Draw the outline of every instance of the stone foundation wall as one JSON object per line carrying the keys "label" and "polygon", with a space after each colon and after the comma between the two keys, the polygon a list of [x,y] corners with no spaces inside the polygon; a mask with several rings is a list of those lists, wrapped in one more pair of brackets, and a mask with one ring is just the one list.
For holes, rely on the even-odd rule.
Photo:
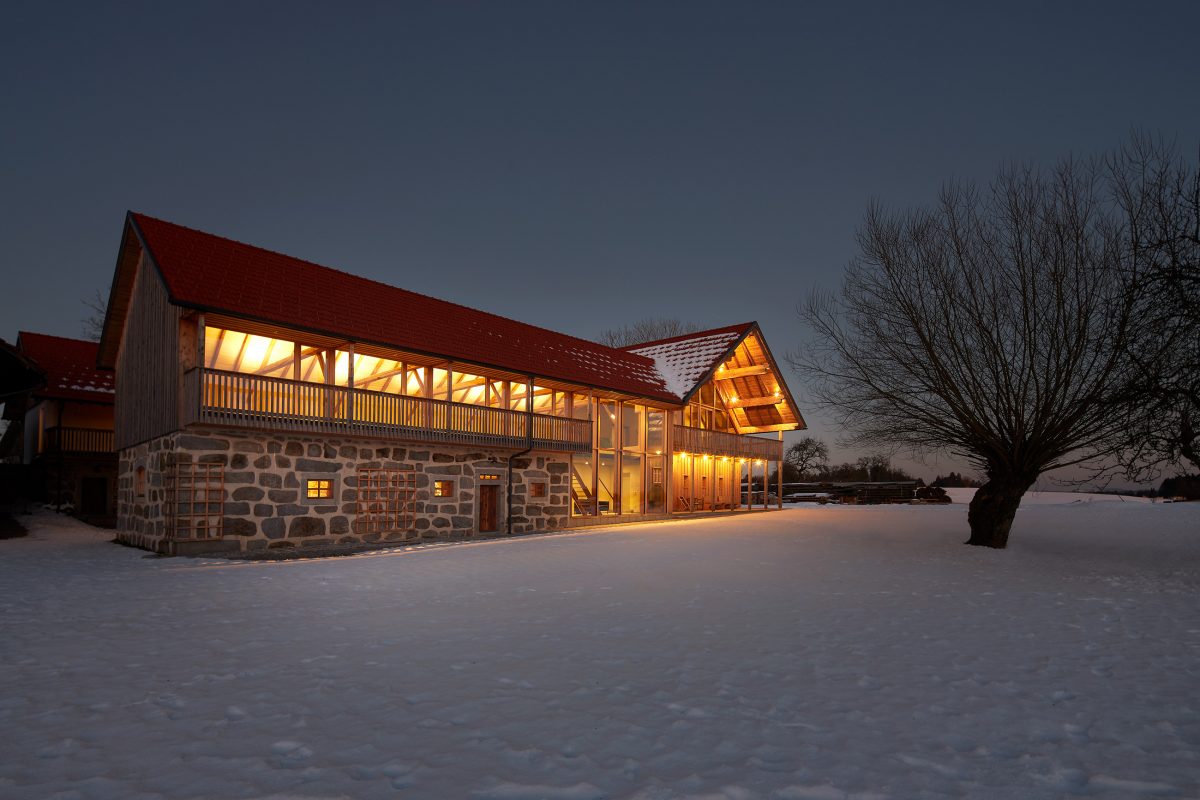
{"label": "stone foundation wall", "polygon": [[[340,544],[401,542],[423,539],[453,539],[502,534],[505,530],[506,451],[444,445],[409,444],[221,430],[178,432],[123,451],[120,464],[118,537],[127,542],[150,549],[166,549],[166,487],[168,471],[193,462],[219,464],[223,472],[223,538],[210,548],[248,551]],[[512,533],[526,533],[567,527],[569,506],[569,454],[535,452],[513,460]],[[359,468],[413,469],[415,481],[412,529],[373,533],[360,530],[356,522]],[[498,501],[496,534],[479,532],[479,475],[498,475]],[[304,490],[306,479],[332,480],[333,498],[309,501]],[[433,497],[435,480],[454,480],[454,496]],[[145,468],[145,495],[137,496],[137,468]],[[530,484],[546,483],[546,497],[531,497]]]}

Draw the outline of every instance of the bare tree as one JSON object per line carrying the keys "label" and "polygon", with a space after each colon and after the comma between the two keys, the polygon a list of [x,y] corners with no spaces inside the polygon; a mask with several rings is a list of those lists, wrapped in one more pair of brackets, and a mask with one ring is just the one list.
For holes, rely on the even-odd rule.
{"label": "bare tree", "polygon": [[1128,144],[1108,159],[1115,197],[1124,217],[1131,257],[1145,274],[1145,289],[1140,298],[1137,324],[1130,351],[1137,368],[1137,380],[1128,399],[1131,405],[1128,446],[1122,462],[1133,479],[1154,478],[1161,465],[1187,463],[1200,470],[1200,168],[1180,158],[1177,148],[1154,136],[1134,135]]}
{"label": "bare tree", "polygon": [[599,343],[612,347],[624,347],[681,335],[698,331],[701,327],[691,322],[685,322],[675,318],[647,318],[629,325],[625,325],[620,328],[603,330],[597,339]]}
{"label": "bare tree", "polygon": [[81,327],[84,338],[90,341],[99,341],[103,332],[104,321],[107,311],[107,297],[99,290],[97,290],[92,298],[84,298],[80,301],[88,310],[81,320]]}
{"label": "bare tree", "polygon": [[785,463],[792,468],[801,479],[813,477],[829,464],[829,447],[822,441],[810,436],[803,438],[789,447],[784,456]]}
{"label": "bare tree", "polygon": [[810,381],[819,402],[833,411],[854,444],[889,444],[921,453],[945,451],[968,460],[987,477],[969,507],[970,544],[1004,548],[1020,499],[1044,471],[1111,456],[1121,449],[1130,412],[1117,402],[1127,395],[1132,371],[1128,353],[1140,274],[1124,253],[1121,227],[1114,220],[1100,162],[1064,161],[1046,172],[1027,167],[1006,167],[984,191],[958,184],[945,187],[936,206],[892,214],[873,204],[858,235],[861,254],[849,265],[840,294],[815,292],[801,312],[816,333],[813,343],[790,359]]}

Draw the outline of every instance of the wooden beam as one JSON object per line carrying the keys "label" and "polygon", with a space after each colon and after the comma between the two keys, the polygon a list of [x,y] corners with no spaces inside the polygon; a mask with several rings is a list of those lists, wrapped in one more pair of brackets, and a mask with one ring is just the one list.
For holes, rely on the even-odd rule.
{"label": "wooden beam", "polygon": [[779,405],[784,403],[784,399],[780,396],[770,396],[766,397],[760,397],[740,398],[726,402],[727,408],[745,408],[769,406]]}
{"label": "wooden beam", "polygon": [[736,378],[753,376],[765,374],[769,374],[771,370],[770,366],[766,365],[755,365],[757,366],[741,367],[721,370],[720,368],[714,375],[714,379],[719,380],[731,380]]}
{"label": "wooden beam", "polygon": [[785,423],[781,424],[762,426],[753,426],[742,428],[742,432],[746,434],[795,430],[799,423]]}

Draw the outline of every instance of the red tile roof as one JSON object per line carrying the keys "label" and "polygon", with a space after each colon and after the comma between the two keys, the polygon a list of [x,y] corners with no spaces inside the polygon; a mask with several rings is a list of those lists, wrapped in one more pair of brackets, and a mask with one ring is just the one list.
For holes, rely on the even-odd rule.
{"label": "red tile roof", "polygon": [[113,404],[115,373],[96,368],[98,344],[94,342],[23,331],[18,334],[17,347],[44,372],[46,377],[45,385],[33,392],[37,396]]}
{"label": "red tile roof", "polygon": [[669,390],[653,359],[416,293],[281,254],[135,213],[128,216],[164,279],[172,302],[181,306],[239,316],[301,329],[527,374],[673,402],[680,398]]}

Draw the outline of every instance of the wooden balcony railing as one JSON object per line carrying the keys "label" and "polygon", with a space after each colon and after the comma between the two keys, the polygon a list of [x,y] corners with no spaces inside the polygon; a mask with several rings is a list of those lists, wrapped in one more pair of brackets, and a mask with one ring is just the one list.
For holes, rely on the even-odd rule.
{"label": "wooden balcony railing", "polygon": [[589,453],[592,439],[592,422],[446,401],[208,369],[191,369],[183,376],[186,402],[184,424],[196,423],[253,428],[274,431],[349,435],[376,438],[395,438],[524,449],[528,445],[527,426],[532,419],[532,445],[538,449]]}
{"label": "wooden balcony railing", "polygon": [[674,451],[770,461],[781,461],[783,456],[783,442],[753,436],[732,434],[718,431],[675,425],[673,443]]}
{"label": "wooden balcony railing", "polygon": [[56,426],[45,429],[42,453],[114,453],[114,430]]}

